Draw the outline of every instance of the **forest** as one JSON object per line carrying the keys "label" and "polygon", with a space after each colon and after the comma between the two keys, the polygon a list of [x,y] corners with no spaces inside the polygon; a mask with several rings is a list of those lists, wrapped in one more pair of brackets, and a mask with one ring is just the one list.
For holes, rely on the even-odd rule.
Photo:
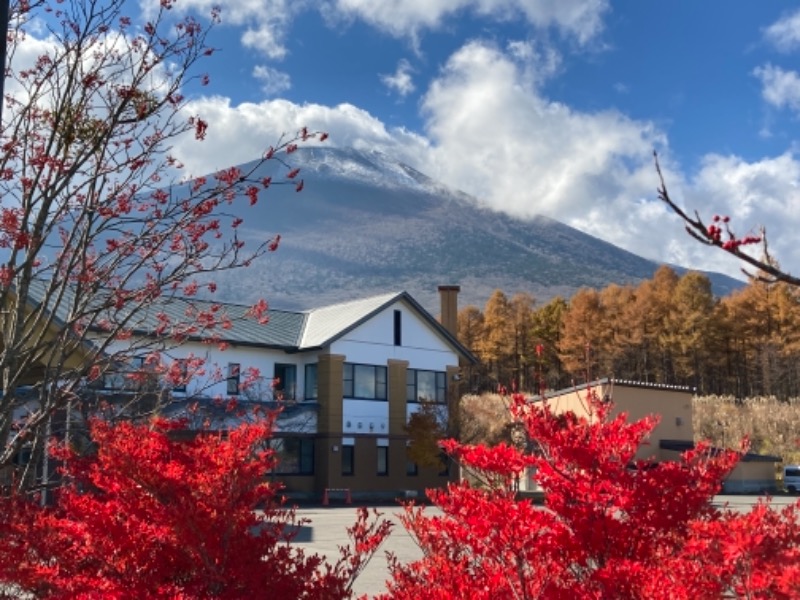
{"label": "forest", "polygon": [[800,289],[781,281],[769,283],[754,277],[745,287],[721,298],[715,297],[708,277],[693,271],[681,275],[663,265],[648,279],[636,285],[612,285],[600,290],[583,288],[567,301],[559,296],[540,305],[532,295],[521,293],[510,297],[497,289],[482,308],[467,305],[458,312],[459,339],[479,357],[480,365],[469,368],[466,374],[472,394],[496,390],[498,385],[534,393],[557,389],[605,377],[693,387],[698,395],[716,394],[740,399],[763,396],[784,400],[800,396]]}

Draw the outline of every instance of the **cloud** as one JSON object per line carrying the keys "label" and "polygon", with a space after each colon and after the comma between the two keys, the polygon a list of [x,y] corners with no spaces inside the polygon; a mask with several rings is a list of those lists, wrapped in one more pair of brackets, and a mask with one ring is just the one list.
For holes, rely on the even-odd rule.
{"label": "cloud", "polygon": [[477,17],[504,20],[521,18],[537,28],[555,27],[563,34],[572,38],[581,44],[587,43],[598,35],[603,28],[602,16],[609,10],[609,0],[405,0],[401,2],[366,0],[332,0],[326,5],[328,14],[352,19],[358,18],[397,37],[415,36],[421,30],[434,30],[440,28],[446,20],[456,14],[471,10]]}
{"label": "cloud", "polygon": [[422,97],[424,128],[422,134],[388,126],[370,113],[353,105],[298,104],[279,99],[234,105],[224,97],[199,98],[189,107],[192,114],[201,114],[209,123],[208,139],[199,145],[189,138],[179,141],[175,151],[193,174],[207,173],[229,165],[251,160],[282,135],[305,126],[329,132],[331,145],[380,150],[454,188],[472,194],[481,204],[524,218],[539,214],[548,215],[635,253],[656,260],[739,275],[740,264],[730,256],[698,244],[687,236],[679,219],[656,199],[657,179],[652,160],[652,149],[658,148],[671,196],[690,210],[699,209],[706,220],[716,213],[730,215],[737,234],[755,233],[762,224],[772,233],[771,246],[786,265],[800,264],[800,251],[785,232],[800,229],[800,161],[791,153],[750,163],[737,156],[708,155],[692,177],[685,175],[670,156],[666,135],[650,122],[632,119],[614,110],[581,112],[547,98],[528,75],[517,48],[501,49],[487,42],[473,41],[453,54]]}
{"label": "cloud", "polygon": [[187,106],[187,114],[198,114],[209,123],[206,141],[198,143],[190,135],[176,141],[174,153],[186,166],[186,174],[197,175],[206,174],[234,164],[241,164],[259,156],[283,135],[292,134],[305,126],[312,130],[329,132],[330,137],[326,145],[364,149],[379,149],[409,164],[414,164],[427,155],[428,145],[426,138],[401,128],[388,129],[382,122],[363,110],[350,104],[342,104],[331,107],[315,104],[297,104],[281,99],[268,100],[258,103],[244,103],[233,106],[229,98],[216,96],[196,99]]}
{"label": "cloud", "polygon": [[291,81],[290,76],[286,73],[271,67],[262,65],[256,65],[253,70],[253,74],[254,78],[260,81],[262,86],[264,93],[271,96],[279,94],[291,88]]}
{"label": "cloud", "polygon": [[539,41],[529,40],[511,40],[506,46],[509,56],[521,64],[527,79],[530,83],[541,83],[555,76],[560,72],[562,63],[562,56],[554,46]]}
{"label": "cloud", "polygon": [[562,103],[550,101],[526,82],[523,70],[507,55],[487,43],[473,42],[463,47],[450,58],[439,78],[432,84],[423,100],[427,132],[434,147],[434,175],[475,195],[491,205],[521,216],[544,214],[558,218],[587,213],[593,203],[614,201],[631,188],[632,177],[644,164],[650,170],[652,149],[663,142],[663,135],[649,123],[634,121],[615,111],[588,113],[575,112]]}
{"label": "cloud", "polygon": [[788,108],[794,111],[800,111],[800,75],[794,71],[787,71],[777,66],[769,64],[754,69],[753,75],[760,79],[762,84],[762,96],[766,102],[778,108]]}
{"label": "cloud", "polygon": [[[222,4],[222,26],[235,26],[243,28],[241,39],[242,45],[256,50],[269,59],[280,60],[286,56],[287,50],[285,43],[291,24],[296,16],[313,4],[303,0],[238,0]],[[175,4],[172,10],[202,15],[210,14],[213,8],[221,4],[216,0],[182,0]],[[153,12],[158,6],[161,0],[142,0],[144,13]]]}
{"label": "cloud", "polygon": [[384,74],[380,76],[382,83],[390,89],[396,91],[400,96],[404,97],[416,90],[411,75],[413,70],[409,62],[405,59],[401,59],[394,74]]}
{"label": "cloud", "polygon": [[[766,228],[771,250],[787,269],[797,272],[793,265],[800,264],[800,253],[793,234],[786,234],[800,229],[800,160],[791,152],[786,152],[776,157],[768,157],[751,163],[735,155],[710,154],[703,159],[701,167],[686,191],[686,205],[702,209],[702,216],[708,219],[714,214],[731,216],[731,225],[737,236],[759,233],[760,226]],[[738,269],[740,265],[734,260],[723,255],[723,260],[714,261],[716,265],[730,272],[732,268]],[[759,256],[759,248],[754,248],[753,254]]]}
{"label": "cloud", "polygon": [[764,30],[764,37],[769,42],[778,50],[784,52],[789,52],[800,47],[800,9],[787,14]]}

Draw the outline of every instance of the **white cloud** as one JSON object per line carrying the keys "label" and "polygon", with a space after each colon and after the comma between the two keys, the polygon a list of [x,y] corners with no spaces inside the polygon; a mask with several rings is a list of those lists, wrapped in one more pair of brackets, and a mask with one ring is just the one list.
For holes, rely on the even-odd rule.
{"label": "white cloud", "polygon": [[348,103],[332,107],[315,104],[300,105],[279,99],[233,106],[227,98],[204,98],[192,103],[190,109],[210,122],[207,141],[199,145],[183,139],[175,153],[188,163],[190,173],[200,174],[253,159],[282,134],[305,126],[329,132],[331,145],[381,150],[447,184],[475,196],[482,204],[522,217],[545,214],[650,259],[739,275],[740,264],[727,254],[704,247],[687,236],[679,219],[656,200],[657,179],[652,160],[653,147],[659,148],[663,168],[672,196],[691,211],[697,208],[706,220],[716,213],[730,215],[737,234],[746,235],[764,224],[771,233],[771,247],[789,269],[800,262],[800,251],[787,231],[800,229],[800,161],[791,153],[750,163],[736,156],[709,155],[693,177],[686,177],[671,160],[665,135],[650,122],[633,120],[615,111],[580,112],[544,97],[526,75],[517,53],[507,53],[487,43],[471,42],[452,55],[423,98],[425,134],[390,128],[371,114]]}
{"label": "white cloud", "polygon": [[394,74],[384,74],[380,76],[382,83],[390,89],[395,91],[401,96],[406,96],[415,90],[415,86],[412,79],[412,74],[413,70],[409,62],[405,59],[401,59]]}
{"label": "white cloud", "polygon": [[187,108],[188,114],[198,114],[210,124],[205,142],[198,143],[190,136],[180,139],[175,147],[175,154],[186,166],[186,174],[198,175],[210,173],[231,165],[249,161],[259,156],[285,134],[291,134],[306,126],[311,130],[326,131],[331,136],[325,145],[363,149],[380,149],[410,164],[415,164],[426,155],[428,144],[425,138],[402,129],[387,129],[385,125],[365,111],[350,104],[342,104],[332,107],[315,104],[297,104],[281,99],[268,100],[260,103],[245,103],[234,106],[227,97],[208,97],[193,101]]}
{"label": "white cloud", "polygon": [[764,37],[780,51],[787,52],[800,48],[800,10],[796,10],[795,12],[787,14],[764,30]]}
{"label": "white cloud", "polygon": [[[749,234],[758,234],[761,226],[766,228],[771,250],[785,268],[797,273],[800,255],[793,232],[800,228],[800,160],[789,151],[779,156],[750,162],[736,156],[707,155],[704,159],[700,170],[691,182],[686,194],[686,205],[700,209],[702,217],[708,219],[715,214],[730,216],[732,229],[740,237]],[[729,272],[740,269],[738,263],[729,257],[722,255],[723,259],[715,263]],[[754,255],[758,256],[759,249],[754,247]]]}
{"label": "white cloud", "polygon": [[[479,197],[489,204],[518,215],[546,214],[558,218],[587,213],[597,201],[605,204],[629,193],[632,176],[645,165],[651,170],[651,153],[654,146],[663,142],[663,136],[649,123],[633,121],[616,112],[579,113],[562,104],[549,101],[525,83],[523,71],[506,55],[485,43],[474,42],[465,46],[450,58],[441,76],[430,88],[423,101],[423,109],[427,119],[427,130],[435,149],[436,176]],[[651,184],[641,190],[654,188]]]}
{"label": "white cloud", "polygon": [[507,45],[507,50],[509,55],[521,63],[529,81],[533,83],[540,83],[557,75],[561,69],[562,61],[561,54],[551,45],[531,40],[512,40]]}
{"label": "white cloud", "polygon": [[543,28],[554,27],[583,44],[595,38],[602,29],[602,17],[609,8],[609,0],[396,0],[332,0],[327,4],[329,13],[349,18],[359,18],[398,37],[414,36],[421,30],[440,28],[447,18],[464,11],[473,11],[477,16],[505,20],[520,17],[536,27]]}
{"label": "white cloud", "polygon": [[800,75],[794,71],[787,71],[777,66],[768,64],[757,68],[752,72],[762,82],[762,96],[766,102],[778,108],[788,108],[795,111],[800,111]]}
{"label": "white cloud", "polygon": [[[287,50],[285,43],[289,28],[295,16],[307,8],[311,4],[305,0],[237,0],[233,2],[223,3],[221,15],[223,26],[233,25],[244,28],[241,37],[242,45],[257,50],[270,59],[279,60],[285,57]],[[173,10],[202,15],[210,14],[213,8],[221,4],[216,0],[182,0],[175,3]],[[141,0],[145,11],[154,11],[161,0]]]}
{"label": "white cloud", "polygon": [[253,70],[253,74],[254,78],[260,81],[262,86],[262,90],[268,95],[276,95],[288,90],[291,88],[291,81],[290,76],[286,73],[271,67],[262,65],[256,65]]}

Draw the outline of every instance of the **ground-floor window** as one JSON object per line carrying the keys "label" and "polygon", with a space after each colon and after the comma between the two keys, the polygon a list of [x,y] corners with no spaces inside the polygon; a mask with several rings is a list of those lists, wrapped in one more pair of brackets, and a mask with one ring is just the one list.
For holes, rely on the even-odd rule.
{"label": "ground-floor window", "polygon": [[276,452],[277,464],[274,470],[276,474],[314,475],[314,463],[315,439],[307,437],[277,437],[270,441],[271,448]]}
{"label": "ground-floor window", "polygon": [[354,440],[345,440],[342,445],[341,450],[342,469],[341,471],[342,475],[347,476],[354,475],[354,460],[355,456],[354,451]]}
{"label": "ground-floor window", "polygon": [[377,475],[381,476],[388,475],[389,471],[389,452],[388,439],[377,439]]}

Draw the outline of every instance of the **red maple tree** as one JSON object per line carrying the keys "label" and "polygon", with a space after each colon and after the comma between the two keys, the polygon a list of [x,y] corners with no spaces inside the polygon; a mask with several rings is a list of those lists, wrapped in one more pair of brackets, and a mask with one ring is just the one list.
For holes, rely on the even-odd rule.
{"label": "red maple tree", "polygon": [[[262,255],[276,249],[279,241],[243,233],[243,215],[273,185],[284,184],[303,189],[299,173],[286,159],[299,143],[328,136],[304,129],[282,139],[245,168],[225,167],[212,174],[186,173],[174,147],[178,140],[202,141],[213,126],[192,110],[189,100],[209,83],[201,62],[216,51],[208,36],[221,18],[217,7],[204,18],[176,12],[174,0],[157,2],[137,21],[126,12],[137,8],[126,0],[38,0],[11,2],[2,128],[0,135],[0,371],[0,471],[24,461],[17,483],[21,488],[37,484],[37,466],[42,464],[53,414],[68,407],[75,411],[82,392],[141,356],[147,356],[147,375],[167,376],[187,369],[169,353],[190,335],[215,344],[234,317],[213,300],[221,272],[245,267]],[[182,297],[187,307],[184,316],[163,309],[172,297]],[[264,322],[266,303],[261,301],[244,318]],[[265,160],[278,164],[274,180],[256,171]],[[199,371],[201,359],[195,357],[189,371]],[[151,336],[136,335],[146,328]]]}
{"label": "red maple tree", "polygon": [[[423,558],[407,565],[394,561],[386,598],[488,598],[666,598],[721,598],[731,594],[748,598],[795,598],[800,596],[800,513],[795,503],[778,513],[764,500],[746,515],[714,507],[712,500],[741,454],[700,445],[684,454],[681,461],[654,462],[636,459],[636,452],[658,422],[654,416],[629,424],[624,414],[611,417],[611,404],[592,397],[589,402],[590,419],[570,413],[555,414],[543,403],[530,404],[519,394],[513,398],[512,415],[524,425],[536,451],[529,454],[505,443],[493,448],[445,442],[444,447],[466,467],[483,475],[482,485],[452,484],[446,489],[429,491],[429,497],[440,513],[410,505],[401,520],[423,550]],[[542,506],[517,496],[515,482],[530,467],[545,495]]]}
{"label": "red maple tree", "polygon": [[63,461],[63,483],[51,508],[17,495],[0,499],[0,588],[41,598],[253,598],[257,597],[327,599],[350,597],[352,583],[389,533],[389,522],[360,509],[356,523],[348,530],[352,543],[341,547],[340,559],[332,565],[290,543],[303,520],[297,518],[294,509],[283,504],[279,486],[265,478],[277,462],[268,445],[273,418],[264,418],[233,430],[226,434],[204,432],[185,442],[174,438],[184,424],[159,420],[148,424],[93,422],[91,430],[97,452],[82,457],[64,445],[54,448],[54,457]]}

